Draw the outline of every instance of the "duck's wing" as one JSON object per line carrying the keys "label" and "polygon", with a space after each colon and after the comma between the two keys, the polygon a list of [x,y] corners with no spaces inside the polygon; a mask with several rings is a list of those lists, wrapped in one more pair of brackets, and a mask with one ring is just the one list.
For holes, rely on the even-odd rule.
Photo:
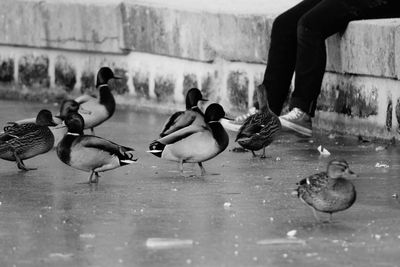
{"label": "duck's wing", "polygon": [[179,141],[187,137],[196,133],[209,129],[205,127],[200,125],[190,125],[186,127],[178,130],[172,133],[157,140],[159,142],[165,145],[174,143]]}
{"label": "duck's wing", "polygon": [[261,122],[261,118],[262,114],[260,113],[256,113],[247,118],[242,125],[239,130],[235,141],[239,140],[241,138],[247,138],[252,136],[255,134],[259,133],[262,129]]}
{"label": "duck's wing", "polygon": [[100,137],[87,135],[80,138],[80,145],[84,147],[93,148],[101,150],[106,151],[111,154],[114,154],[120,156],[126,156],[126,152],[130,152],[135,150],[134,149],[129,147],[123,146],[120,145],[106,139]]}
{"label": "duck's wing", "polygon": [[321,191],[325,189],[328,183],[328,177],[326,173],[327,172],[322,172],[310,176],[306,178],[301,180],[298,184],[299,185],[298,190],[299,196],[302,192],[306,192],[309,194],[317,194],[321,192]]}
{"label": "duck's wing", "polygon": [[259,133],[261,135],[269,138],[273,138],[281,129],[281,124],[279,118],[276,116],[264,116],[260,123],[261,129]]}
{"label": "duck's wing", "polygon": [[33,123],[23,124],[21,125],[15,124],[6,128],[4,133],[0,134],[0,150],[7,148],[17,149],[30,144],[36,140],[38,136],[41,136],[41,127]]}
{"label": "duck's wing", "polygon": [[164,125],[159,137],[163,137],[172,133],[178,130],[188,126],[192,124],[195,120],[196,116],[194,112],[188,112],[181,111],[174,113],[167,121]]}

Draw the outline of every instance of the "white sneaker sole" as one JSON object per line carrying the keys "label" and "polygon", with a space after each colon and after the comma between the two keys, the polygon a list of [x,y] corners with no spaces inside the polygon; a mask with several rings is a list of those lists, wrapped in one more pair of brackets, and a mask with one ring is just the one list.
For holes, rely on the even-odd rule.
{"label": "white sneaker sole", "polygon": [[220,122],[224,128],[231,131],[238,132],[239,130],[242,125],[243,124],[237,124],[233,123],[230,121],[225,119],[221,119]]}
{"label": "white sneaker sole", "polygon": [[291,122],[287,120],[280,118],[279,117],[282,127],[287,128],[307,137],[311,137],[312,135],[312,130],[301,126],[297,124]]}

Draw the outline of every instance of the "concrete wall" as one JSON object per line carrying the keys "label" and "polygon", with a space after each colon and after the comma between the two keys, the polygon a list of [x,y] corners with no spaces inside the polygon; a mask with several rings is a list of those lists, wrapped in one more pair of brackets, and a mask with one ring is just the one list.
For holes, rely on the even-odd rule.
{"label": "concrete wall", "polygon": [[[253,102],[254,87],[261,82],[268,53],[269,37],[274,15],[204,12],[156,6],[139,5],[131,1],[91,1],[85,4],[74,1],[1,0],[0,8],[0,96],[4,98],[20,98],[47,101],[94,91],[94,79],[97,69],[105,64],[126,78],[114,84],[118,103],[131,105],[136,108],[166,109],[171,110],[183,107],[184,95],[189,88],[198,86],[211,101],[218,101],[233,114],[247,109]],[[352,21],[343,36],[337,35],[327,40],[328,64],[314,125],[317,128],[389,138],[398,136],[400,109],[398,88],[400,69],[399,38],[400,20]]]}

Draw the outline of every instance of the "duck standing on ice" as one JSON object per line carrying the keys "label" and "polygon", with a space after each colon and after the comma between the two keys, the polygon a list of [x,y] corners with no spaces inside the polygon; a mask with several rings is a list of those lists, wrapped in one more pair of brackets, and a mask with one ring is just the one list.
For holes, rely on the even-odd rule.
{"label": "duck standing on ice", "polygon": [[213,158],[226,149],[229,142],[229,137],[219,120],[225,117],[225,113],[221,105],[214,103],[207,107],[205,114],[205,126],[201,125],[190,125],[152,142],[149,146],[149,152],[158,157],[178,162],[181,175],[183,176],[183,163],[198,163],[201,170],[201,175],[207,174],[202,164],[202,163]]}

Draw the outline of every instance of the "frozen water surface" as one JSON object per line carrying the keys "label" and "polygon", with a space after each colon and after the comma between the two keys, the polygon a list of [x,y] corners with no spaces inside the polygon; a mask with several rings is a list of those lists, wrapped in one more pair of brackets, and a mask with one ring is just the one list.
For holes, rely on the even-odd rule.
{"label": "frozen water surface", "polygon": [[[400,205],[399,148],[382,143],[361,142],[357,139],[319,133],[310,141],[286,134],[268,148],[266,160],[252,158],[251,153],[237,153],[231,152],[237,145],[231,141],[228,149],[216,158],[204,164],[209,172],[221,174],[202,178],[189,175],[200,173],[198,166],[186,164],[185,168],[188,178],[179,177],[176,163],[161,160],[146,152],[147,146],[157,135],[166,115],[137,112],[119,109],[109,121],[96,129],[96,134],[135,148],[139,158],[138,163],[101,174],[99,185],[79,184],[88,180],[88,174],[69,167],[58,160],[55,151],[24,161],[28,167],[38,167],[36,171],[20,172],[14,162],[0,161],[0,266],[215,266],[400,266]],[[357,202],[348,210],[335,214],[332,223],[316,223],[311,211],[291,194],[297,181],[306,176],[325,169],[328,161],[333,158],[345,158],[359,177],[353,180],[358,193]],[[50,105],[0,101],[0,123],[33,116],[44,106],[56,112],[57,107]],[[331,152],[330,157],[322,157],[316,148],[321,145]]]}

